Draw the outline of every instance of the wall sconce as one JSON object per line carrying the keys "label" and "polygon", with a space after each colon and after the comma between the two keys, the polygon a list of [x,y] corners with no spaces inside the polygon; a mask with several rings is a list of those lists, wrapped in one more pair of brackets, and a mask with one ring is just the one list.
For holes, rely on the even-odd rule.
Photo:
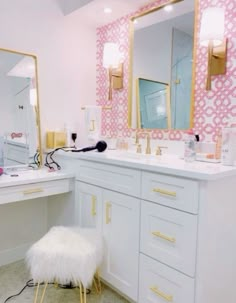
{"label": "wall sconce", "polygon": [[123,63],[119,63],[121,58],[117,44],[108,42],[109,43],[105,43],[104,47],[103,56],[103,67],[108,68],[109,82],[109,89],[108,100],[112,100],[112,89],[122,89],[123,87]]}
{"label": "wall sconce", "polygon": [[214,75],[226,74],[226,59],[227,41],[224,37],[224,23],[225,19],[224,14],[224,9],[217,7],[210,7],[203,11],[201,24],[200,37],[200,44],[204,46],[208,46],[208,60],[207,73],[206,90],[211,90],[211,76]]}

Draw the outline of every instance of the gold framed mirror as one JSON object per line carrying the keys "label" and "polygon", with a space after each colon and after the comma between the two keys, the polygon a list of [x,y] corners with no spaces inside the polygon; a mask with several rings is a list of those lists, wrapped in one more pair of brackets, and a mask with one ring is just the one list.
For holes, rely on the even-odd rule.
{"label": "gold framed mirror", "polygon": [[37,56],[8,49],[0,48],[0,101],[1,105],[0,118],[0,165],[7,169],[26,167],[31,167],[36,168],[41,166],[42,160],[41,135],[40,122],[39,102],[38,83],[38,75]]}
{"label": "gold framed mirror", "polygon": [[[188,129],[193,127],[194,91],[195,64],[196,50],[196,27],[198,0],[171,0],[166,3],[135,15],[130,20],[130,52],[129,75],[128,125],[130,128],[164,129]],[[167,106],[165,110],[168,115],[165,120],[170,122],[160,124],[161,116],[158,115],[163,113],[163,109],[160,111],[160,106],[155,108],[154,104],[159,105],[151,100],[149,109],[147,100],[146,103],[146,111],[155,112],[156,121],[148,121],[148,116],[143,112],[142,100],[140,100],[140,91],[137,87],[137,83],[138,79],[146,79],[158,83],[166,83],[169,88],[169,111]],[[157,96],[154,85],[152,89],[149,93]],[[145,114],[147,123],[143,123]],[[154,120],[154,115],[149,116]]]}

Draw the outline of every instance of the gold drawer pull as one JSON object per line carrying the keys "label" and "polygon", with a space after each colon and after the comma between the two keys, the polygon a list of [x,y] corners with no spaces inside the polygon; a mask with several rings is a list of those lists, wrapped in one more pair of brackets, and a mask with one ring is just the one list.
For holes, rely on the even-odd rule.
{"label": "gold drawer pull", "polygon": [[169,196],[176,197],[176,192],[173,192],[165,190],[158,188],[154,188],[153,191],[154,192]]}
{"label": "gold drawer pull", "polygon": [[174,243],[176,242],[176,239],[174,237],[170,237],[161,233],[160,231],[155,231],[157,232],[152,232],[152,236],[153,235],[157,237],[161,238],[167,241]]}
{"label": "gold drawer pull", "polygon": [[111,207],[111,203],[107,202],[106,205],[106,224],[109,224],[111,221],[110,215],[109,217]]}
{"label": "gold drawer pull", "polygon": [[31,189],[23,191],[23,194],[26,195],[32,194],[35,193],[39,193],[43,192],[43,189],[41,188],[34,188],[36,189]]}
{"label": "gold drawer pull", "polygon": [[150,287],[150,290],[160,297],[167,301],[168,302],[173,302],[173,297],[172,295],[168,295],[162,292],[157,288],[159,287]]}
{"label": "gold drawer pull", "polygon": [[96,200],[97,200],[96,196],[93,195],[92,198],[92,203],[91,214],[92,216],[96,216],[97,212],[96,214]]}

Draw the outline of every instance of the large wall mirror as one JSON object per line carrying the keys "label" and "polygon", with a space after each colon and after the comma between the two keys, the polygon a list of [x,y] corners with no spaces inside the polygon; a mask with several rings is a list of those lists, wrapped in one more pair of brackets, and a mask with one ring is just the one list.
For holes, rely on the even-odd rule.
{"label": "large wall mirror", "polygon": [[128,120],[130,127],[134,128],[157,129],[188,129],[193,127],[193,104],[194,106],[193,93],[194,58],[195,56],[194,45],[195,5],[197,0],[173,0],[164,5],[159,6],[135,16],[131,18],[130,25],[130,64]]}
{"label": "large wall mirror", "polygon": [[37,58],[33,55],[22,53],[15,51],[0,48],[0,135],[0,166],[7,168],[23,167],[30,166],[35,168],[40,166],[42,154],[41,153],[41,143],[39,111],[37,69]]}

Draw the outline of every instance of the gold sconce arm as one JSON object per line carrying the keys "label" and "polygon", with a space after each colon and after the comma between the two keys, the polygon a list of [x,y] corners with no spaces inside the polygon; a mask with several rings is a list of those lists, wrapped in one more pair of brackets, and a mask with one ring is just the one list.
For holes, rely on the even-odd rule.
{"label": "gold sconce arm", "polygon": [[118,67],[116,68],[110,67],[109,70],[109,89],[108,100],[112,100],[112,89],[116,90],[118,89],[122,89],[123,87],[123,63],[120,63]]}
{"label": "gold sconce arm", "polygon": [[223,43],[222,44],[218,46],[214,46],[212,41],[209,42],[208,49],[208,62],[207,73],[206,90],[211,90],[211,76],[225,74],[226,72],[226,68],[227,48],[227,39],[224,39]]}

